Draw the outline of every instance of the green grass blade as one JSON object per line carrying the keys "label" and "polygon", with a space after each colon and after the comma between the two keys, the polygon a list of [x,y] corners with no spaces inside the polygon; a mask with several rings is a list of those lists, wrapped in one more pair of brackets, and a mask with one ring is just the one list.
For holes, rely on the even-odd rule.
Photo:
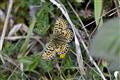
{"label": "green grass blade", "polygon": [[36,22],[36,19],[33,19],[31,24],[28,30],[27,36],[24,43],[23,44],[20,50],[20,56],[23,56],[24,55],[26,50],[27,50],[27,47],[29,43],[30,39],[30,37],[32,34],[33,29]]}
{"label": "green grass blade", "polygon": [[102,7],[103,3],[102,2],[104,1],[100,0],[94,0],[94,12],[96,24],[98,26],[102,25],[103,21],[102,23],[102,18],[100,18],[102,14]]}

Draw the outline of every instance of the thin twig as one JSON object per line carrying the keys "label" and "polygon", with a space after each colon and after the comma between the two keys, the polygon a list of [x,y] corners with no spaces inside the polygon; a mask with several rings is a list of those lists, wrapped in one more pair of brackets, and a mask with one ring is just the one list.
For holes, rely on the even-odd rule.
{"label": "thin twig", "polygon": [[[118,9],[116,8],[118,7],[114,8],[102,15],[99,19],[100,19],[106,15],[109,14],[108,17],[109,15],[109,17],[117,13],[118,12],[113,10],[115,10]],[[92,32],[90,35],[90,37],[91,37],[98,27],[96,27]],[[95,20],[91,22],[84,27],[86,27],[94,23],[95,21]],[[110,14],[108,13],[112,12],[113,11],[114,11],[114,12]],[[118,8],[120,7],[119,5]]]}
{"label": "thin twig", "polygon": [[[26,36],[8,36],[10,37],[5,37],[6,40],[9,40],[14,41],[20,39],[26,39],[28,37]],[[34,39],[41,44],[42,47],[44,47],[44,43],[40,40],[38,40],[42,38],[39,36],[30,36],[31,39]]]}
{"label": "thin twig", "polygon": [[17,69],[17,66],[12,72],[8,78],[7,80],[11,80],[12,75],[13,76]]}
{"label": "thin twig", "polygon": [[117,11],[116,11],[112,12],[112,13],[107,16],[110,17],[117,13]]}
{"label": "thin twig", "polygon": [[[114,8],[110,10],[101,16],[99,19],[103,18],[104,16],[117,9],[117,7],[115,8]],[[96,22],[94,21],[96,20],[93,21],[86,25],[84,26],[86,27]],[[120,6],[118,6],[119,9],[120,7]]]}
{"label": "thin twig", "polygon": [[9,4],[6,18],[4,24],[2,34],[0,40],[0,57],[3,63],[5,63],[1,53],[4,41],[4,38],[7,30],[8,20],[9,22],[10,13],[12,8],[13,2],[13,0],[9,0]]}
{"label": "thin twig", "polygon": [[75,14],[82,26],[82,27],[86,34],[89,39],[89,35],[85,27],[85,26],[77,13],[74,9],[69,1],[68,0],[68,4],[71,8]]}
{"label": "thin twig", "polygon": [[120,14],[117,2],[117,0],[113,0],[114,3],[117,9],[116,9],[118,17],[120,17]]}
{"label": "thin twig", "polygon": [[[20,39],[26,39],[27,36],[8,36],[10,37],[5,37],[6,40],[11,40],[12,41]],[[29,38],[36,39],[40,39],[40,37],[38,36],[32,36]]]}
{"label": "thin twig", "polygon": [[[103,80],[107,80],[106,79],[98,66],[90,54],[88,49],[83,40],[82,39],[81,37],[80,40],[81,38],[81,42],[84,48],[85,49],[90,61],[96,68],[100,75],[103,79]],[[77,36],[82,37],[80,35]]]}
{"label": "thin twig", "polygon": [[[92,68],[87,62],[83,61],[89,68],[99,75],[99,73]],[[69,50],[76,56],[77,56],[75,52],[73,50]]]}

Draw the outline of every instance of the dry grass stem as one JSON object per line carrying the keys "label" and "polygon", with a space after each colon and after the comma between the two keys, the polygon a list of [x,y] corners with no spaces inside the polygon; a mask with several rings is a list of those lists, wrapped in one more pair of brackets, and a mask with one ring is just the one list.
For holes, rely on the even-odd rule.
{"label": "dry grass stem", "polygon": [[12,8],[13,2],[13,0],[9,0],[9,4],[6,18],[4,23],[3,28],[2,34],[0,40],[0,57],[3,63],[5,63],[1,53],[4,41],[4,38],[7,30],[8,20],[9,22],[10,13]]}

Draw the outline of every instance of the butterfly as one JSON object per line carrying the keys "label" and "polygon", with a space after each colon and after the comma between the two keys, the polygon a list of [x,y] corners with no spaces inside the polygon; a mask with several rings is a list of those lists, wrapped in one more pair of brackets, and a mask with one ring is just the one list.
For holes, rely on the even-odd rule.
{"label": "butterfly", "polygon": [[42,52],[42,59],[50,60],[54,58],[55,58],[56,55],[59,55],[60,58],[64,58],[65,54],[69,51],[69,43],[72,41],[73,35],[72,31],[68,28],[68,25],[66,20],[65,20],[61,17],[60,17],[56,20],[55,25],[53,29],[53,33],[50,40],[45,46],[45,47]]}

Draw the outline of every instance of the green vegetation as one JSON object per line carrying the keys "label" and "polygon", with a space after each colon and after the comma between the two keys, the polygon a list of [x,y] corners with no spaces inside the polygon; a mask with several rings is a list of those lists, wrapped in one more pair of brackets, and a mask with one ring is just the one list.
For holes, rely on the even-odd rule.
{"label": "green vegetation", "polygon": [[[59,5],[65,5],[65,9],[61,6],[56,6],[56,5],[52,3],[52,0],[14,0],[12,7],[10,10],[10,15],[8,15],[8,7],[11,3],[9,2],[13,0],[1,0],[0,3],[0,44],[3,48],[0,48],[0,80],[103,80],[104,76],[108,80],[119,80],[120,78],[120,23],[120,19],[115,17],[120,17],[120,0],[105,0],[107,1],[101,0],[58,0]],[[77,43],[75,38],[69,43],[70,49],[66,55],[65,58],[61,59],[57,57],[52,60],[45,60],[41,58],[41,54],[43,49],[45,48],[45,44],[50,40],[54,25],[57,18],[62,16],[67,21],[65,14],[61,12],[60,7],[65,10],[66,9],[71,21],[73,22],[78,33],[75,31],[73,29],[70,25],[68,26],[77,36],[78,41],[80,45],[81,54],[76,51],[76,46],[75,42]],[[4,25],[6,17],[7,14],[9,18],[8,23],[5,33],[4,39],[2,46],[2,36],[5,32],[2,32],[5,27]],[[97,64],[98,68],[90,61],[90,55],[91,55]],[[100,69],[103,75],[99,74],[99,69]],[[82,68],[85,73],[86,74],[82,74]],[[119,74],[114,75],[117,71]],[[80,65],[83,62],[84,66]],[[77,56],[82,56],[82,60],[80,57]],[[88,33],[89,37],[86,35]]]}

